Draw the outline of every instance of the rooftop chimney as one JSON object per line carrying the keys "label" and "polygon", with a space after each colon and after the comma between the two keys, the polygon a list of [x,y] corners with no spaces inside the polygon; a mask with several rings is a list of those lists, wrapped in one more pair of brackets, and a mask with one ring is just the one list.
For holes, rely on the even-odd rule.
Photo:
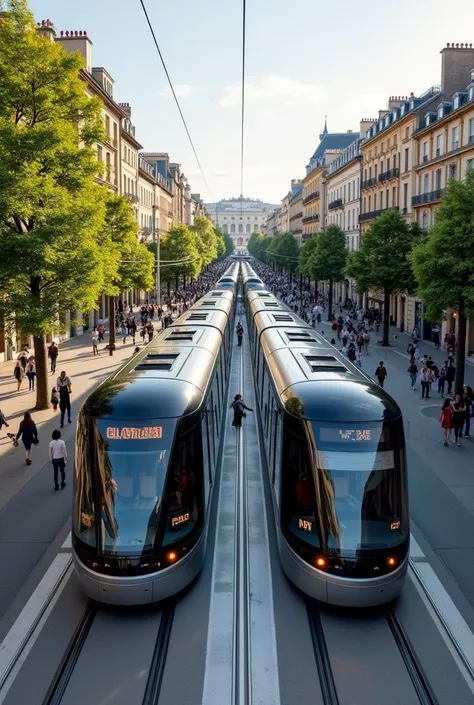
{"label": "rooftop chimney", "polygon": [[455,92],[460,90],[464,90],[470,79],[470,72],[474,63],[474,49],[472,44],[460,44],[448,43],[446,47],[441,51],[442,60],[441,75],[441,88],[445,98],[450,99]]}
{"label": "rooftop chimney", "polygon": [[56,36],[55,40],[59,42],[69,54],[75,51],[79,51],[82,55],[86,64],[85,68],[90,73],[92,73],[92,42],[87,35],[87,31],[60,31],[60,37]]}
{"label": "rooftop chimney", "polygon": [[361,140],[365,139],[366,136],[368,131],[372,126],[378,122],[378,120],[374,119],[369,119],[365,118],[360,121],[360,125],[359,129],[360,137]]}
{"label": "rooftop chimney", "polygon": [[48,19],[42,21],[37,23],[38,30],[41,35],[42,36],[52,42],[56,39],[56,34],[54,26],[52,22]]}

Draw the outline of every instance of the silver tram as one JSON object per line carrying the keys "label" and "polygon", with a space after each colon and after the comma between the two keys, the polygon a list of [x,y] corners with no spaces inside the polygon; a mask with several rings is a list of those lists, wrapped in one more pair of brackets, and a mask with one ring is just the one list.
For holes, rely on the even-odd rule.
{"label": "silver tram", "polygon": [[79,414],[76,438],[72,537],[74,564],[81,586],[89,597],[102,602],[119,605],[138,605],[162,600],[182,590],[200,573],[205,557],[211,500],[220,442],[229,370],[235,296],[232,291],[214,290],[198,301],[164,332],[108,378],[87,398]]}
{"label": "silver tram", "polygon": [[393,399],[321,336],[268,292],[258,291],[247,295],[248,328],[255,373],[256,392],[259,402],[281,564],[289,579],[306,594],[324,602],[349,607],[370,607],[396,600],[402,589],[408,566],[409,538],[409,520],[404,432],[401,411]]}

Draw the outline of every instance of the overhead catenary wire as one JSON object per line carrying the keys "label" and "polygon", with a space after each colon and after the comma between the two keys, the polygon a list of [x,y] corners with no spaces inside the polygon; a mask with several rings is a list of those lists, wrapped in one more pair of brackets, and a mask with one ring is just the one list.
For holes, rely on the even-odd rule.
{"label": "overhead catenary wire", "polygon": [[193,141],[186,121],[183,113],[164,59],[154,30],[146,8],[144,0],[139,0],[142,8],[151,34],[161,62],[181,118],[188,138],[197,163],[204,183],[212,200],[212,193],[205,177],[203,169]]}
{"label": "overhead catenary wire", "polygon": [[245,135],[245,86],[246,64],[246,0],[242,0],[242,61],[241,84],[241,156],[240,173],[241,181],[240,185],[241,199],[241,219],[243,214],[244,172],[244,157]]}

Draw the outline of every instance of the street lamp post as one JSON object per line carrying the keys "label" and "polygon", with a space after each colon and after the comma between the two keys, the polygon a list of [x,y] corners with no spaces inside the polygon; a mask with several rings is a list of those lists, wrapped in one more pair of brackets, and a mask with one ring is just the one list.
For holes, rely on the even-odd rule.
{"label": "street lamp post", "polygon": [[157,307],[161,307],[161,293],[160,270],[160,230],[156,231],[156,226],[155,222],[157,205],[153,204],[152,209],[153,213],[152,220],[152,231],[153,241],[156,242],[156,280],[155,284],[156,288],[156,301]]}

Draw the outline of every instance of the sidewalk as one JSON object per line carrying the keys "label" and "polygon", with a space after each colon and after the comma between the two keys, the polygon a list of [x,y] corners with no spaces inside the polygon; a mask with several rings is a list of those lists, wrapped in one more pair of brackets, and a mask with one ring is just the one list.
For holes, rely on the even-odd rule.
{"label": "sidewalk", "polygon": [[[10,501],[45,465],[49,464],[48,449],[52,431],[59,428],[59,410],[54,412],[52,408],[45,411],[34,411],[36,392],[28,392],[28,381],[25,376],[20,393],[16,393],[16,381],[13,375],[14,361],[0,362],[0,407],[10,425],[8,429],[4,427],[0,433],[0,512]],[[77,415],[80,406],[88,394],[110,373],[133,354],[134,346],[130,337],[124,346],[119,339],[112,357],[102,344],[99,348],[101,354],[94,357],[91,342],[91,332],[87,331],[81,335],[60,343],[56,374],[48,374],[50,391],[61,371],[65,370],[72,382],[71,406],[72,412],[72,424],[66,423],[61,436],[66,442],[70,459],[68,466],[69,479],[72,467],[73,445]],[[23,415],[26,411],[30,411],[37,426],[40,444],[32,449],[32,464],[29,468],[25,463],[24,451],[21,441],[18,448],[14,448],[10,439],[6,435],[6,431],[16,433]],[[141,341],[137,337],[136,346]]]}

